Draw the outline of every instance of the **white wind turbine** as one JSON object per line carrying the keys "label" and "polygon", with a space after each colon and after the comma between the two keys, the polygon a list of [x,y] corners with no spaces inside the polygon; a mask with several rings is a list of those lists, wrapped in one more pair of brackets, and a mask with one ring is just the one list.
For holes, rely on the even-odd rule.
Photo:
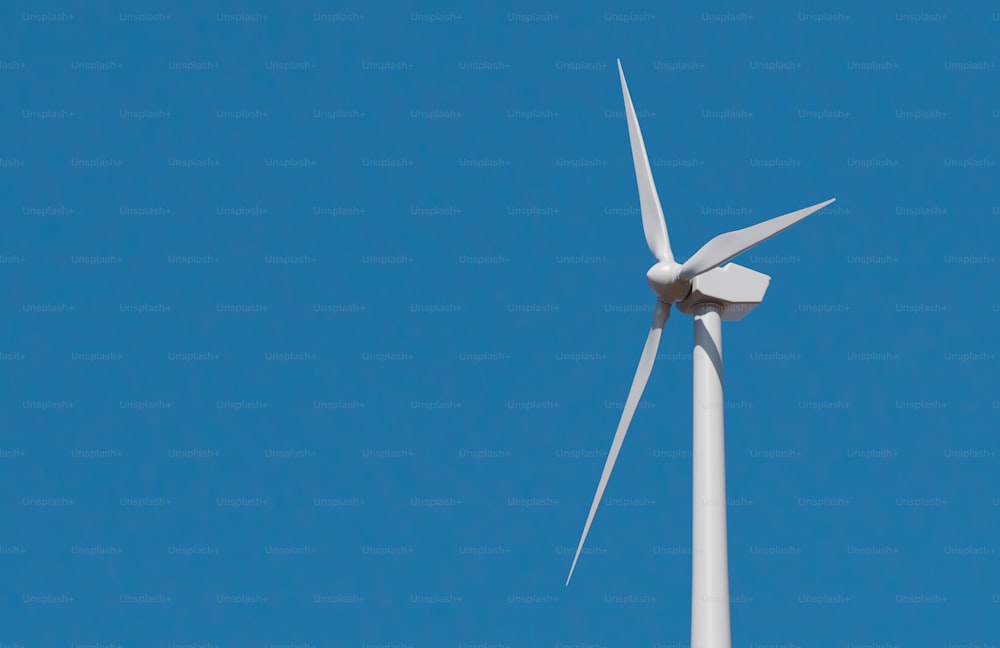
{"label": "white wind turbine", "polygon": [[675,262],[638,122],[619,59],[618,63],[640,200],[642,220],[646,241],[657,262],[647,271],[647,281],[658,299],[653,320],[626,403],[567,579],[568,586],[654,362],[662,333],[673,303],[678,302],[679,311],[694,316],[693,385],[693,488],[691,648],[731,648],[730,629],[723,414],[721,321],[737,321],[761,302],[769,283],[768,276],[735,264],[720,266],[745,251],[769,239],[831,203],[834,199],[713,238],[685,262]]}

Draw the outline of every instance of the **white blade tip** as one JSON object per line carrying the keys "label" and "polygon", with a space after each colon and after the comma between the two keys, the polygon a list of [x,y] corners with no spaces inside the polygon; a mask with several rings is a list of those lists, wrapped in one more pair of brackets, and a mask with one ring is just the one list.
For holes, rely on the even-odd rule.
{"label": "white blade tip", "polygon": [[575,569],[576,563],[576,559],[574,559],[574,562],[569,573],[565,586],[569,587],[568,586],[570,582]]}

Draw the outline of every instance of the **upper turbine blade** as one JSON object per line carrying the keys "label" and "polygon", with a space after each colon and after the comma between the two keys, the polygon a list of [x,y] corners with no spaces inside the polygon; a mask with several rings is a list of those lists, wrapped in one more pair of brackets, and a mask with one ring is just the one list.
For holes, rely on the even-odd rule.
{"label": "upper turbine blade", "polygon": [[657,302],[652,324],[641,356],[611,448],[609,452],[585,526],[566,582],[568,586],[596,513],[601,501],[632,418],[646,385],[652,369],[660,341],[663,327],[669,317],[670,305]]}
{"label": "upper turbine blade", "polygon": [[646,240],[650,250],[658,261],[674,262],[662,210],[654,182],[640,129],[619,59],[618,66],[624,98],[626,115],[628,124],[630,142],[639,192],[642,221]]}
{"label": "upper turbine blade", "polygon": [[780,216],[746,228],[722,234],[713,238],[699,249],[696,253],[683,264],[678,277],[678,281],[685,281],[720,266],[743,252],[769,239],[819,210],[832,203],[837,199],[831,199],[822,203]]}

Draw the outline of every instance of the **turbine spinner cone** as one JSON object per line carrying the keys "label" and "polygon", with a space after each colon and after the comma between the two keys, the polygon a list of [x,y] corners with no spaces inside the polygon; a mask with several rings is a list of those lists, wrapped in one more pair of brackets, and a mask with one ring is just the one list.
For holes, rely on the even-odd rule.
{"label": "turbine spinner cone", "polygon": [[647,271],[646,276],[651,289],[663,303],[670,304],[683,300],[691,290],[691,281],[678,281],[678,277],[681,267],[679,263],[659,262],[653,266]]}

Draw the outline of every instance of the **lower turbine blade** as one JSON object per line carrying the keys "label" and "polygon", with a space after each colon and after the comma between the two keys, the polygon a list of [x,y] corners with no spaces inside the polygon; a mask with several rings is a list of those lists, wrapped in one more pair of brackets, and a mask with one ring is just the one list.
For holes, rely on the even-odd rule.
{"label": "lower turbine blade", "polygon": [[743,252],[769,239],[807,217],[834,202],[835,198],[822,203],[771,219],[743,229],[725,233],[715,237],[705,244],[683,264],[678,279],[684,281],[720,266]]}
{"label": "lower turbine blade", "polygon": [[568,586],[598,508],[600,504],[631,421],[649,378],[655,359],[660,341],[663,327],[669,317],[670,305],[657,301],[652,324],[626,402],[599,484],[566,582]]}

